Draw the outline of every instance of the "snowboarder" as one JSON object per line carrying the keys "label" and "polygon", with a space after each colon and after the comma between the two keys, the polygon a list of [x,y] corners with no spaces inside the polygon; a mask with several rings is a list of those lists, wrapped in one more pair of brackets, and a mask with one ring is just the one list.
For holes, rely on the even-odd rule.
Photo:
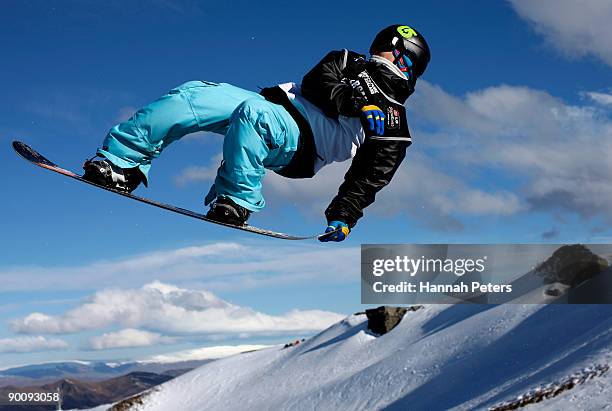
{"label": "snowboarder", "polygon": [[234,224],[245,224],[251,213],[262,210],[265,205],[261,190],[265,168],[289,178],[311,178],[326,164],[354,158],[337,194],[325,212],[328,223],[327,232],[340,229],[325,241],[343,241],[363,214],[363,209],[373,202],[378,191],[388,184],[400,164],[411,141],[403,104],[413,92],[417,78],[423,74],[430,59],[429,47],[419,32],[407,25],[392,25],[379,32],[371,44],[369,60],[363,55],[348,50],[332,51],[305,75],[300,85],[289,83],[263,89],[259,94],[227,84],[204,81],[190,81],[178,87],[135,113],[130,119],[115,126],[110,130],[97,154],[101,158],[86,161],[84,165],[84,179],[131,193],[141,182],[146,186],[152,160],[158,157],[168,145],[188,134],[200,131],[216,132],[224,135],[223,158],[214,183],[205,199],[205,205],[211,205],[207,217]]}

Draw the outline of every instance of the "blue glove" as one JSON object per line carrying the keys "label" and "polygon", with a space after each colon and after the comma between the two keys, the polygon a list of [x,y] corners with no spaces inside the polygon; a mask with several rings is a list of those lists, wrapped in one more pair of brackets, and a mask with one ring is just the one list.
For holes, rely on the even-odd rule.
{"label": "blue glove", "polygon": [[339,221],[331,221],[326,229],[325,233],[331,232],[338,229],[335,233],[325,237],[319,238],[320,242],[326,242],[333,241],[338,242],[342,241],[348,237],[350,230],[347,224],[343,222]]}
{"label": "blue glove", "polygon": [[366,105],[361,109],[362,113],[368,124],[370,130],[380,136],[384,134],[385,121],[385,117],[383,112],[378,106],[374,105]]}

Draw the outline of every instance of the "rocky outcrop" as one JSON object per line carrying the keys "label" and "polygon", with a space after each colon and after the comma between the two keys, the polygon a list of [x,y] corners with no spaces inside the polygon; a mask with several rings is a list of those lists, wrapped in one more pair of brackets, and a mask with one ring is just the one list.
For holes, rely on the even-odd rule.
{"label": "rocky outcrop", "polygon": [[585,281],[590,279],[608,268],[608,262],[601,257],[591,252],[586,246],[579,244],[563,246],[556,250],[551,257],[539,265],[536,269],[539,275],[543,277],[546,284],[559,283],[574,287]]}
{"label": "rocky outcrop", "polygon": [[610,367],[608,364],[599,364],[592,367],[586,368],[561,380],[543,386],[537,387],[519,396],[512,400],[501,403],[489,408],[488,411],[507,411],[516,410],[525,407],[530,404],[534,404],[552,398],[592,379],[602,376],[609,371]]}
{"label": "rocky outcrop", "polygon": [[412,306],[407,308],[401,307],[382,306],[372,309],[365,310],[365,313],[368,319],[368,329],[374,333],[379,335],[383,335],[387,333],[397,326],[408,311],[415,311],[424,307],[419,305],[420,306]]}

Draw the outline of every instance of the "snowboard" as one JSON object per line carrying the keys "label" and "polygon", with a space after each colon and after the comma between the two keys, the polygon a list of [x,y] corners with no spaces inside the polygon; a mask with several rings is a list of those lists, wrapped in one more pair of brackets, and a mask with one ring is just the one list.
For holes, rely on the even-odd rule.
{"label": "snowboard", "polygon": [[13,141],[12,146],[16,153],[21,157],[31,163],[38,166],[96,187],[128,198],[173,212],[200,220],[235,229],[265,236],[288,240],[322,239],[335,233],[335,231],[326,233],[308,236],[298,236],[277,232],[248,225],[235,225],[221,222],[210,219],[204,215],[193,211],[172,205],[163,203],[143,197],[120,191],[93,183],[84,179],[79,175],[71,171],[62,168],[51,161],[23,142],[17,141]]}

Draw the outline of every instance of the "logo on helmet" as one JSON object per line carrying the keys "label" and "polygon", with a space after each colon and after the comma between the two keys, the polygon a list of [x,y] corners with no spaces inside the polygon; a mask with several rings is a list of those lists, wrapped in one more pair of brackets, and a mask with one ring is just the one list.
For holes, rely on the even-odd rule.
{"label": "logo on helmet", "polygon": [[405,26],[401,26],[397,27],[397,30],[399,34],[403,37],[408,39],[413,37],[417,37],[418,35],[416,31],[412,28],[404,25]]}

